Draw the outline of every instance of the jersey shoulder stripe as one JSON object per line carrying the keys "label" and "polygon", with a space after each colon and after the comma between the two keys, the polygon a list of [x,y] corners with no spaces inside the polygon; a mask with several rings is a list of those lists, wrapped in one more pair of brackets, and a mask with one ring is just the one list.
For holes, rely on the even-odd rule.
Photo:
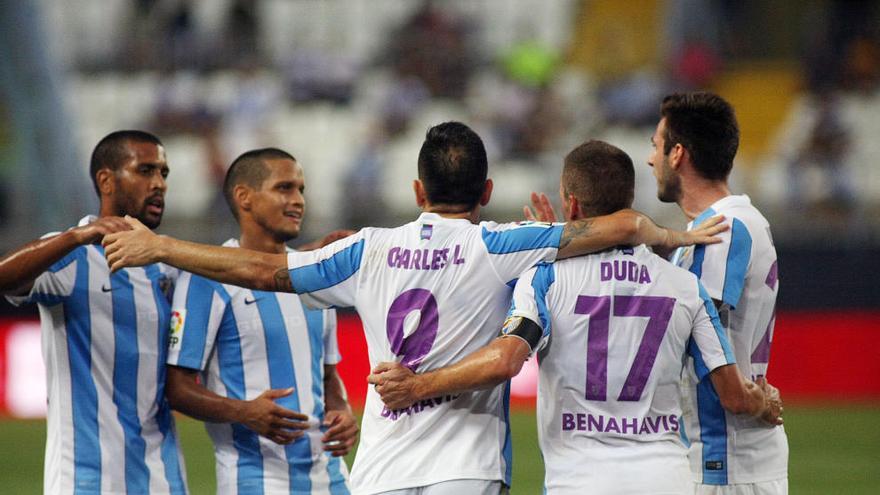
{"label": "jersey shoulder stripe", "polygon": [[502,230],[491,230],[484,225],[481,230],[482,238],[489,254],[507,254],[536,249],[558,248],[563,230],[563,225],[534,223],[524,223]]}
{"label": "jersey shoulder stripe", "polygon": [[734,309],[738,303],[743,291],[751,255],[752,239],[747,228],[743,222],[734,217],[731,227],[731,235],[725,272],[722,295],[722,302],[727,304]]}
{"label": "jersey shoulder stripe", "polygon": [[360,268],[365,241],[362,237],[359,241],[335,253],[329,257],[312,264],[290,269],[291,280],[296,292],[301,293],[313,292],[331,287],[343,282],[348,279]]}

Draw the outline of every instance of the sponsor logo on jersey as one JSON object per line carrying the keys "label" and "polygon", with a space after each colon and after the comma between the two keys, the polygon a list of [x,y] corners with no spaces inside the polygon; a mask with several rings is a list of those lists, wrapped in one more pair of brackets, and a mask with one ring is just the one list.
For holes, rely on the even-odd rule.
{"label": "sponsor logo on jersey", "polygon": [[422,225],[420,233],[420,239],[424,240],[428,240],[431,239],[433,232],[433,226],[429,224],[424,224],[426,225]]}
{"label": "sponsor logo on jersey", "polygon": [[179,349],[181,345],[184,329],[186,311],[185,309],[173,310],[171,314],[170,325],[169,344],[172,349]]}

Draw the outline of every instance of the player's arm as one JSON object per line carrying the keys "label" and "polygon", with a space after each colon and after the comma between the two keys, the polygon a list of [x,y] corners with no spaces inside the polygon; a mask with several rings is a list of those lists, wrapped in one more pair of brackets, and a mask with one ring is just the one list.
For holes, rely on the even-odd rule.
{"label": "player's arm", "polygon": [[356,231],[348,230],[336,230],[331,232],[322,238],[302,245],[297,248],[298,251],[309,251],[319,249],[331,243],[354,234]]}
{"label": "player's arm", "polygon": [[61,259],[77,246],[98,242],[107,234],[132,228],[122,218],[116,217],[103,217],[86,225],[74,228],[53,236],[33,241],[19,248],[0,259],[0,293],[14,295],[24,295],[30,292],[36,278],[53,264]]}
{"label": "player's arm", "polygon": [[166,395],[172,408],[201,421],[220,423],[239,423],[279,444],[288,444],[299,438],[308,427],[308,416],[280,406],[273,400],[292,394],[293,389],[267,390],[255,399],[247,401],[227,398],[210,391],[198,382],[196,370],[171,365],[167,366]]}
{"label": "player's arm", "polygon": [[219,282],[259,290],[293,292],[293,288],[288,271],[286,254],[272,254],[240,248],[222,247],[196,243],[157,235],[133,218],[126,217],[126,221],[131,225],[132,230],[105,236],[103,242],[108,263],[112,271],[131,266],[140,266],[157,262],[162,262]]}
{"label": "player's arm", "polygon": [[416,374],[399,363],[381,363],[374,368],[368,378],[368,382],[374,385],[387,407],[394,409],[406,407],[417,401],[442,395],[491,388],[517,375],[534,348],[538,345],[542,335],[540,327],[530,319],[520,318],[515,328],[505,335],[497,338],[489,344],[469,355],[457,363],[421,374]]}
{"label": "player's arm", "polygon": [[331,452],[333,456],[343,456],[348,454],[356,442],[359,430],[356,418],[348,401],[345,386],[338,373],[336,365],[324,365],[325,418],[324,423],[328,428],[322,439],[324,450]]}
{"label": "player's arm", "polygon": [[777,389],[765,381],[760,385],[743,377],[734,363],[714,369],[709,376],[718,395],[722,406],[726,410],[735,414],[747,414],[753,417],[758,418],[771,425],[779,425],[783,424],[782,414],[783,410],[782,403]]}
{"label": "player's arm", "polygon": [[556,259],[561,259],[590,253],[620,245],[636,245],[645,244],[667,249],[696,244],[713,244],[721,241],[715,235],[728,229],[728,226],[721,223],[724,218],[720,216],[714,217],[704,222],[696,229],[686,232],[678,231],[658,226],[646,215],[631,209],[624,209],[609,215],[581,219],[568,222],[564,226]]}

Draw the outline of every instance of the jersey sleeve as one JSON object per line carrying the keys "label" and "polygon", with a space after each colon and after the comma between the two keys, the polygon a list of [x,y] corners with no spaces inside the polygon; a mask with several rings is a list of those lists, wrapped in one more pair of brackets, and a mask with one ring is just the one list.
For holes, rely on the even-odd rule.
{"label": "jersey sleeve", "polygon": [[323,310],[324,314],[323,323],[324,321],[324,363],[328,365],[334,365],[339,363],[342,359],[338,346],[337,335],[337,317],[336,310],[332,309]]}
{"label": "jersey sleeve", "polygon": [[700,298],[700,302],[695,313],[691,338],[689,339],[687,351],[689,355],[693,357],[696,374],[699,380],[703,379],[712,371],[721,366],[735,363],[735,356],[712,300],[701,283],[697,281]]}
{"label": "jersey sleeve", "polygon": [[[44,272],[37,277],[29,293],[25,295],[17,296],[7,295],[6,299],[12,304],[18,306],[22,304],[37,303],[49,306],[59,304],[72,293],[76,280],[78,265],[82,263],[88,263],[86,247],[81,245],[73,250],[61,259],[54,263]],[[50,233],[41,238],[49,237],[58,233]]]}
{"label": "jersey sleeve", "polygon": [[177,280],[172,303],[171,324],[167,364],[198,370],[203,370],[213,349],[224,314],[228,306],[229,297],[222,285],[210,280],[182,271]]}
{"label": "jersey sleeve", "polygon": [[720,301],[734,309],[737,305],[742,294],[746,281],[746,277],[751,259],[752,238],[745,224],[737,218],[733,218],[728,232],[723,233],[718,236],[722,239],[721,243],[696,248],[694,252],[694,259],[691,269],[699,278],[711,298]]}
{"label": "jersey sleeve", "polygon": [[288,253],[288,268],[294,291],[299,294],[306,305],[316,308],[341,307],[349,307],[354,305],[357,292],[357,286],[365,243],[364,230],[314,251],[296,251]]}
{"label": "jersey sleeve", "polygon": [[547,345],[551,331],[551,318],[547,302],[547,294],[555,279],[555,272],[552,264],[545,263],[532,268],[522,274],[515,286],[510,310],[502,334],[506,335],[514,326],[506,324],[517,318],[527,318],[538,324],[542,330],[542,337],[538,344],[532,351],[534,353],[539,351]]}
{"label": "jersey sleeve", "polygon": [[520,274],[538,263],[555,261],[563,230],[564,224],[555,224],[535,222],[522,222],[503,224],[482,224],[482,239],[489,256],[489,261],[503,283],[509,283],[517,278]]}

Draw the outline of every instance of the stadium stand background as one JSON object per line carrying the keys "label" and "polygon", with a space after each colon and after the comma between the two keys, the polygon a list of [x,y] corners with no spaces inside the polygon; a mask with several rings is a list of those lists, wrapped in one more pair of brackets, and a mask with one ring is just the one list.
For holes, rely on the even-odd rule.
{"label": "stadium stand background", "polygon": [[[516,221],[531,190],[547,191],[555,199],[563,154],[587,137],[607,140],[630,153],[637,165],[637,207],[665,225],[685,226],[678,208],[656,201],[654,179],[646,163],[661,96],[675,90],[712,89],[734,102],[740,121],[743,139],[732,179],[734,191],[748,193],[770,220],[779,252],[781,272],[780,312],[771,378],[796,397],[880,399],[880,356],[875,345],[880,298],[874,279],[880,271],[880,109],[880,8],[873,1],[791,0],[752,2],[661,0],[457,0],[426,2],[395,0],[215,0],[36,0],[0,3],[0,250],[6,251],[45,232],[70,224],[97,205],[87,174],[88,153],[100,137],[118,128],[145,128],[165,141],[171,170],[166,214],[160,232],[217,244],[236,232],[219,191],[226,165],[242,151],[266,144],[291,151],[305,167],[309,208],[304,240],[337,228],[396,224],[416,214],[411,189],[418,149],[428,126],[451,119],[469,122],[486,140],[496,192],[485,217]],[[35,308],[14,309],[3,301],[4,326],[35,317]]]}

